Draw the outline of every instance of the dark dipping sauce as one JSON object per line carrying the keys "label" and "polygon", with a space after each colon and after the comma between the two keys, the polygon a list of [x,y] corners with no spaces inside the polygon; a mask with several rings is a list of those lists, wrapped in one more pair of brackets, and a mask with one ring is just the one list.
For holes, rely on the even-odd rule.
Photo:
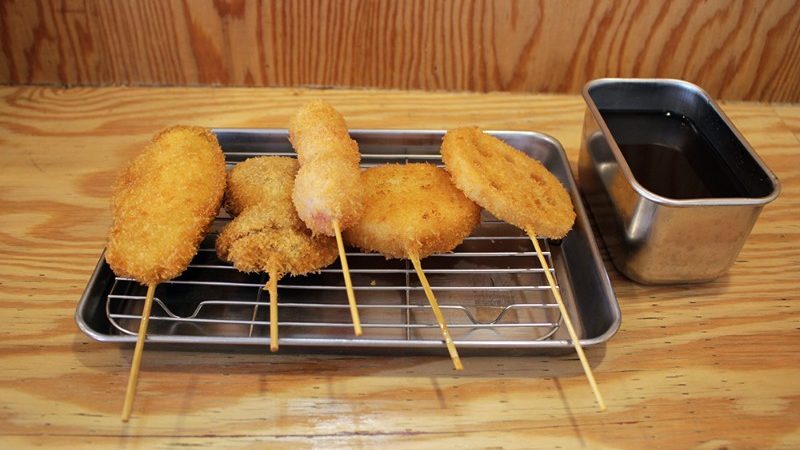
{"label": "dark dipping sauce", "polygon": [[728,198],[749,196],[747,190],[739,181],[718,151],[689,118],[672,112],[602,110],[601,114],[628,164],[636,181],[648,190],[660,196],[675,199]]}

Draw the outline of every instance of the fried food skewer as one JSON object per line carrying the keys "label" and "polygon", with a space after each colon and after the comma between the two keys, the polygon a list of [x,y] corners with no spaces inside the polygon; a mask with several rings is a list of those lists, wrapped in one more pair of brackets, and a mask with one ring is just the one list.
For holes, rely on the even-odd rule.
{"label": "fried food skewer", "polygon": [[269,335],[270,351],[279,350],[277,282],[286,274],[301,275],[315,271],[332,263],[338,257],[334,238],[322,235],[314,236],[299,218],[291,199],[292,186],[298,169],[297,160],[285,157],[259,157],[249,159],[237,165],[228,175],[228,188],[225,194],[225,208],[234,218],[221,232],[216,243],[217,254],[221,259],[232,262],[235,268],[243,272],[266,272],[270,278],[263,288],[269,292],[270,300],[269,308],[270,314]]}
{"label": "fried food skewer", "polygon": [[480,220],[480,208],[461,193],[451,182],[446,172],[430,164],[392,164],[370,168],[361,174],[366,198],[366,209],[359,222],[345,232],[344,237],[351,244],[368,251],[378,252],[389,258],[407,259],[411,260],[440,329],[443,338],[456,370],[462,370],[463,366],[434,293],[421,267],[420,259],[435,253],[450,252],[467,237]]}
{"label": "fried food skewer", "polygon": [[292,118],[289,125],[290,140],[298,156],[300,167],[293,189],[293,201],[299,216],[312,232],[336,237],[337,244],[355,336],[359,336],[363,333],[341,233],[357,221],[363,212],[364,208],[359,166],[360,156],[357,143],[350,138],[345,120],[339,112],[324,101],[316,101],[303,106]]}
{"label": "fried food skewer", "polygon": [[149,145],[120,176],[112,196],[112,221],[105,258],[116,275],[133,278],[148,287],[143,308],[121,417],[123,421],[128,421],[132,412],[147,329],[156,285],[180,275],[188,266],[219,210],[225,185],[225,168],[224,157],[214,135],[206,128],[177,126],[160,131]]}
{"label": "fried food skewer", "polygon": [[564,237],[574,225],[575,213],[569,195],[554,175],[547,170],[542,164],[500,140],[483,132],[477,127],[449,130],[442,143],[441,152],[444,164],[456,186],[470,198],[497,217],[522,229],[527,233],[532,242],[566,326],[569,336],[581,362],[582,368],[602,412],[606,407],[581,344],[537,240],[537,231],[545,237],[558,239]]}

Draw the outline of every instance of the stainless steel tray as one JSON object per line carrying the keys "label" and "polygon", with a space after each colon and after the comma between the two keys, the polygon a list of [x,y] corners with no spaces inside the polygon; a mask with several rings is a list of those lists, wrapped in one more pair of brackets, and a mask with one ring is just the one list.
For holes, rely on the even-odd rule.
{"label": "stainless steel tray", "polygon": [[[570,350],[571,346],[558,309],[528,237],[518,229],[484,213],[482,223],[453,253],[432,256],[421,261],[460,351],[465,354],[502,349],[507,353]],[[362,337],[354,337],[339,262],[311,276],[283,278],[279,285],[280,349],[326,350],[357,352],[379,351],[446,352],[436,323],[411,263],[348,249],[348,256],[364,331]],[[213,348],[215,344],[232,347],[268,346],[268,312],[263,275],[241,273],[217,258],[213,247],[218,231],[230,219],[222,211],[187,271],[177,279],[158,285],[147,336],[148,343],[179,345],[189,349]],[[574,229],[560,243],[541,241],[584,347],[608,341],[620,326],[620,312],[562,147],[555,139],[538,133],[500,131],[492,133],[544,163],[569,190],[578,215]],[[115,277],[102,256],[77,307],[75,319],[82,332],[101,342],[134,343],[146,289],[131,279]],[[379,130],[355,130],[350,133],[359,143],[364,167],[386,163],[425,162],[440,164],[439,148],[443,131]],[[216,133],[230,167],[249,157],[264,155],[293,155],[285,130],[261,129],[216,129]],[[254,307],[259,313],[252,321]]]}

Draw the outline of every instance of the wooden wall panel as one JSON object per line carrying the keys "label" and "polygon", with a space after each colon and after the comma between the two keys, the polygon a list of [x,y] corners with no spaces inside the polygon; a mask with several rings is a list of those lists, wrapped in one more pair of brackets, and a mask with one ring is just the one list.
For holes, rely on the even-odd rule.
{"label": "wooden wall panel", "polygon": [[0,0],[0,84],[109,85],[166,85],[335,86],[441,90],[577,93],[587,80],[607,76],[640,77],[674,77],[694,81],[719,98],[800,102],[800,0],[673,0],[576,0],[498,1],[469,0],[423,1],[356,0],[352,1],[186,0]]}

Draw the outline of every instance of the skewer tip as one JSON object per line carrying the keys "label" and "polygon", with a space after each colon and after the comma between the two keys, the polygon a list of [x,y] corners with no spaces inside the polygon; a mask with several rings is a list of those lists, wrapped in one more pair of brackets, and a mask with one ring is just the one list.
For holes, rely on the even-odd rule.
{"label": "skewer tip", "polygon": [[136,344],[134,351],[123,408],[121,418],[123,422],[127,422],[131,415],[136,392],[141,361],[150,314],[157,283],[150,283],[148,286],[140,321]]}
{"label": "skewer tip", "polygon": [[463,370],[463,366],[452,338],[449,332],[445,319],[440,310],[438,303],[430,285],[422,269],[418,254],[412,251],[407,252],[422,285],[425,293],[441,331],[444,340],[454,366],[454,369],[458,371]]}
{"label": "skewer tip", "polygon": [[600,411],[605,411],[606,407],[590,366],[580,343],[579,337],[575,331],[557,285],[550,272],[550,267],[549,267],[533,230],[529,229],[526,231],[531,240],[543,269],[546,277],[563,319],[572,342],[580,361],[589,384],[598,404]]}

